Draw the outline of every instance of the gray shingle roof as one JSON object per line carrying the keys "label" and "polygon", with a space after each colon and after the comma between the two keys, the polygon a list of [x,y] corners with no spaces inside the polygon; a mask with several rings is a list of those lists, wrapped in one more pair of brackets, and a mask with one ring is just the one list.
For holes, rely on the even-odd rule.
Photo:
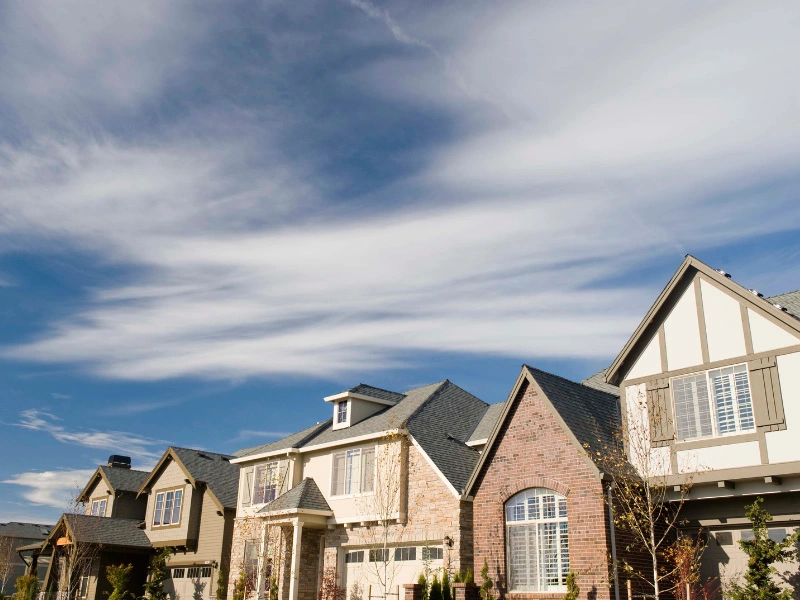
{"label": "gray shingle roof", "polygon": [[68,522],[69,528],[77,541],[85,543],[142,548],[151,548],[151,543],[144,530],[139,527],[142,521],[134,519],[113,518],[76,514],[66,514],[62,517]]}
{"label": "gray shingle roof", "polygon": [[619,398],[614,395],[580,384],[550,373],[526,366],[553,406],[581,445],[589,450],[593,460],[597,461],[598,457],[596,453],[606,448],[615,446],[618,441],[617,434],[621,429],[621,421],[619,411]]}
{"label": "gray shingle roof", "polygon": [[201,450],[174,447],[170,447],[175,453],[194,479],[204,482],[219,501],[226,508],[236,508],[239,476],[239,467],[228,461],[235,457]]}
{"label": "gray shingle roof", "polygon": [[488,406],[474,430],[469,437],[468,442],[487,440],[491,434],[495,425],[501,414],[505,405],[505,401]]}
{"label": "gray shingle roof", "polygon": [[360,394],[374,398],[385,400],[393,402],[398,402],[404,398],[404,394],[383,389],[361,383],[356,386],[347,390],[347,392]]}
{"label": "gray shingle roof", "polygon": [[303,509],[308,510],[314,510],[332,512],[332,511],[319,488],[312,478],[305,478],[302,482],[277,498],[259,511],[261,513],[270,513],[279,511]]}
{"label": "gray shingle roof", "polygon": [[770,302],[779,304],[786,308],[795,317],[800,318],[800,290],[786,293],[768,298],[767,298]]}
{"label": "gray shingle roof", "polygon": [[9,522],[7,523],[0,523],[0,537],[9,537],[27,539],[46,539],[52,530],[53,525],[47,525],[30,523],[16,522]]}
{"label": "gray shingle roof", "polygon": [[150,473],[146,471],[127,469],[117,467],[101,466],[100,469],[111,485],[113,491],[121,491],[138,492]]}
{"label": "gray shingle roof", "polygon": [[432,396],[408,421],[407,428],[409,432],[457,492],[462,493],[481,454],[476,450],[465,445],[466,442],[486,411],[487,404],[449,381],[445,381]]}
{"label": "gray shingle roof", "polygon": [[606,368],[581,381],[582,385],[590,387],[619,397],[620,393],[619,387],[608,383],[605,380],[605,376],[608,369]]}
{"label": "gray shingle roof", "polygon": [[328,421],[316,424],[312,426],[276,441],[247,448],[239,450],[232,454],[238,458],[253,455],[257,455],[274,451],[286,450],[293,448],[301,447],[309,439],[318,432],[332,424],[332,419]]}

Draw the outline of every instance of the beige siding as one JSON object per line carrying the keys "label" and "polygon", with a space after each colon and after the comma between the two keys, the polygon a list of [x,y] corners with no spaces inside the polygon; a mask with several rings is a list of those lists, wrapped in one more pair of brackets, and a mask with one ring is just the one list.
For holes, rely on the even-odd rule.
{"label": "beige siding", "polygon": [[668,368],[674,370],[703,364],[703,359],[696,299],[694,286],[689,285],[664,322],[664,327]]}
{"label": "beige siding", "polygon": [[92,505],[92,501],[106,499],[107,501],[106,510],[104,516],[108,517],[113,515],[114,496],[110,492],[109,488],[104,480],[100,477],[94,487],[90,489],[87,495],[88,499],[86,503],[86,513],[91,515]]}
{"label": "beige siding", "polygon": [[792,346],[800,344],[800,339],[767,319],[752,309],[748,309],[748,316],[752,338],[754,353],[763,352]]}
{"label": "beige siding", "polygon": [[[173,541],[178,542],[189,538],[190,510],[193,497],[193,487],[185,482],[186,474],[175,462],[170,460],[159,475],[157,479],[152,483],[148,499],[146,518],[146,533],[151,541],[156,544]],[[153,527],[153,516],[155,505],[156,495],[160,490],[173,489],[177,487],[183,488],[183,495],[181,515],[181,520],[179,526]]]}
{"label": "beige siding", "polygon": [[657,374],[662,372],[662,363],[660,345],[658,335],[654,335],[625,378],[632,379]]}
{"label": "beige siding", "polygon": [[800,445],[798,441],[800,437],[800,353],[793,353],[777,357],[778,374],[780,382],[786,426],[784,431],[766,432],[766,440],[770,464],[800,460]]}

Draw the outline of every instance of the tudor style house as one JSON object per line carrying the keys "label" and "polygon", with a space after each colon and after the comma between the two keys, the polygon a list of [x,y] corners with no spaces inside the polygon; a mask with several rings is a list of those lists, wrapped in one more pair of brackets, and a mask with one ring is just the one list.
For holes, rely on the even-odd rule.
{"label": "tudor style house", "polygon": [[[619,598],[619,579],[614,572],[616,559],[625,558],[628,564],[639,565],[642,558],[628,553],[624,539],[616,532],[606,499],[612,494],[610,483],[594,460],[601,451],[615,443],[620,426],[617,395],[524,365],[488,436],[485,449],[467,486],[467,492],[472,499],[474,522],[474,560],[477,572],[486,560],[498,593],[504,598],[561,598],[566,590],[566,579],[570,570],[580,574],[581,597],[600,599]],[[483,583],[476,572],[476,583]]]}
{"label": "tudor style house", "polygon": [[263,596],[270,585],[277,586],[280,598],[288,600],[311,600],[317,596],[324,570],[334,568],[340,577],[338,584],[353,593],[360,586],[364,596],[402,593],[402,584],[414,583],[426,567],[437,569],[446,566],[452,571],[472,567],[472,508],[464,490],[499,412],[449,381],[397,393],[362,384],[327,398],[333,418],[272,443],[240,451],[232,462],[242,467],[231,566],[230,590],[242,574],[252,595]]}
{"label": "tudor style house", "polygon": [[[800,310],[800,291],[769,298],[735,283],[727,273],[713,269],[688,255],[606,373],[606,382],[622,389],[622,413],[630,428],[639,428],[647,437],[655,462],[675,487],[693,483],[682,514],[691,528],[709,531],[709,545],[703,557],[703,576],[733,575],[744,570],[747,561],[737,542],[751,535],[744,507],[759,496],[765,498],[764,507],[774,516],[769,535],[780,540],[800,523]],[[796,575],[798,564],[784,564],[783,569]]]}

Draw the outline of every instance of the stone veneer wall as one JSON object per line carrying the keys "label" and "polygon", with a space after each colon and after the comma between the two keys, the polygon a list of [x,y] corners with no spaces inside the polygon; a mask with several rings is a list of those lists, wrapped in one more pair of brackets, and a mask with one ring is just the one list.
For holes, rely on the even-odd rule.
{"label": "stone veneer wall", "polygon": [[518,492],[531,487],[550,488],[566,496],[568,513],[570,568],[579,574],[580,597],[607,600],[614,596],[608,585],[609,573],[608,555],[610,551],[608,521],[601,482],[532,386],[525,382],[514,400],[510,414],[502,428],[488,461],[483,466],[474,495],[474,555],[476,584],[481,585],[480,571],[486,558],[497,590],[502,596],[510,598],[562,598],[564,593],[507,593],[504,502]]}

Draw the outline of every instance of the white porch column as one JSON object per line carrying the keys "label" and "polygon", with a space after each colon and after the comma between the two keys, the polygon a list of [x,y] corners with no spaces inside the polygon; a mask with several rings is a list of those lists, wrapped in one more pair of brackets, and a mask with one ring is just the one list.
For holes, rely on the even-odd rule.
{"label": "white porch column", "polygon": [[293,524],[293,543],[291,561],[291,575],[289,591],[289,600],[297,600],[299,592],[300,567],[301,563],[300,558],[302,537],[303,521],[296,519]]}

